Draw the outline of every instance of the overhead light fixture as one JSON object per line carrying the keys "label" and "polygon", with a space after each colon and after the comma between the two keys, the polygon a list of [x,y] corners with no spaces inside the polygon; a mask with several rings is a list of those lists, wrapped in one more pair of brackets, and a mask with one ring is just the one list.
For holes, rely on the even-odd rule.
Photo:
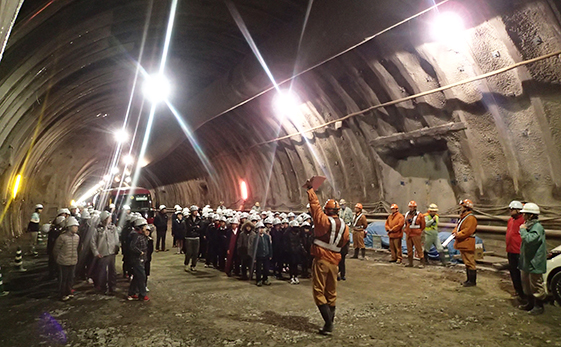
{"label": "overhead light fixture", "polygon": [[15,182],[13,188],[13,199],[15,199],[17,195],[20,186],[21,180],[21,174],[18,174],[16,177]]}
{"label": "overhead light fixture", "polygon": [[158,103],[167,100],[170,94],[171,88],[169,81],[164,75],[160,74],[156,74],[152,75],[147,76],[143,86],[143,95],[153,103]]}
{"label": "overhead light fixture", "polygon": [[113,167],[111,171],[112,174],[115,175],[119,173],[120,171],[118,167]]}
{"label": "overhead light fixture", "polygon": [[120,128],[114,132],[114,137],[116,141],[120,143],[124,143],[128,141],[129,139],[129,135],[125,128]]}
{"label": "overhead light fixture", "polygon": [[124,180],[126,183],[130,183],[132,179],[130,178],[132,177],[128,176],[124,178],[126,179]]}
{"label": "overhead light fixture", "polygon": [[432,24],[432,35],[434,39],[442,42],[449,43],[453,43],[461,38],[465,30],[463,17],[454,12],[441,12],[435,19]]}
{"label": "overhead light fixture", "polygon": [[298,109],[300,103],[298,98],[293,92],[289,91],[280,91],[275,97],[273,103],[274,108],[275,112],[279,118],[291,117],[300,111]]}
{"label": "overhead light fixture", "polygon": [[244,201],[248,199],[248,190],[246,182],[242,180],[241,182],[240,180],[240,187],[242,200]]}
{"label": "overhead light fixture", "polygon": [[123,163],[127,165],[132,165],[134,162],[134,157],[131,155],[127,155],[123,157]]}

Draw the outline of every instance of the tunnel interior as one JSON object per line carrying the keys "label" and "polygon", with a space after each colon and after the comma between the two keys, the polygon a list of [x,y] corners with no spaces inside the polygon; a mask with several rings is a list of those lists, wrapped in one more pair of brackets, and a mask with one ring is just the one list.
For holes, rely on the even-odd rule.
{"label": "tunnel interior", "polygon": [[[553,0],[437,1],[430,0],[311,2],[291,0],[269,1],[180,1],[173,12],[173,1],[30,1],[8,0],[3,2],[0,38],[0,180],[3,188],[0,238],[9,238],[22,232],[35,203],[43,203],[48,214],[80,197],[110,173],[114,165],[123,170],[122,157],[130,152],[137,162],[130,168],[138,186],[151,189],[155,204],[216,204],[221,200],[231,207],[251,207],[255,201],[276,210],[303,210],[307,201],[300,186],[313,174],[328,177],[320,192],[320,199],[339,198],[361,203],[370,211],[382,211],[394,202],[402,206],[415,199],[423,211],[431,202],[439,205],[442,211],[455,211],[458,199],[471,198],[480,211],[495,212],[514,199],[537,202],[549,216],[558,216],[561,196],[561,59],[561,2]],[[162,57],[171,12],[175,14],[164,73],[173,87],[167,103],[151,104],[142,94],[143,69],[148,73],[158,71]],[[289,88],[298,101],[286,115],[275,108],[276,97]],[[462,19],[463,29],[457,32],[435,27],[439,17],[451,13]],[[124,126],[131,135],[118,149],[113,133]],[[249,197],[243,202],[239,184],[242,180],[248,183]],[[146,140],[146,151],[140,159],[142,144]]]}

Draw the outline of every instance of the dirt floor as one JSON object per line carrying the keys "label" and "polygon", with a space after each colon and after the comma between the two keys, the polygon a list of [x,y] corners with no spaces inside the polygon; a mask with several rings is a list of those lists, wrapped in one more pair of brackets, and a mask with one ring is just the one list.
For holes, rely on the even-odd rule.
{"label": "dirt floor", "polygon": [[561,308],[547,305],[545,315],[534,317],[518,310],[510,294],[511,287],[506,274],[489,271],[479,271],[477,288],[460,288],[459,283],[465,276],[463,267],[445,268],[434,265],[424,269],[409,268],[387,263],[388,254],[371,252],[368,261],[349,259],[347,280],[339,283],[335,333],[329,338],[315,333],[323,323],[311,296],[311,282],[305,279],[298,285],[291,285],[286,281],[273,280],[271,287],[257,287],[252,283],[228,277],[216,270],[198,265],[198,273],[186,273],[183,269],[183,256],[172,251],[155,253],[149,283],[151,302],[126,302],[127,282],[119,276],[119,294],[113,297],[96,294],[91,285],[82,282],[76,285],[77,297],[67,302],[57,301],[56,282],[45,282],[46,258],[43,251],[36,260],[24,257],[27,272],[17,273],[6,267],[9,261],[6,250],[0,256],[9,295],[0,298],[0,346],[151,346],[467,346],[561,346]]}

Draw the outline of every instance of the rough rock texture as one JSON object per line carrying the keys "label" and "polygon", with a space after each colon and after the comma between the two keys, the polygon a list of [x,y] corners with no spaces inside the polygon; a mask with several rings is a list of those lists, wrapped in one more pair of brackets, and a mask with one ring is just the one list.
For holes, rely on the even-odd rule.
{"label": "rough rock texture", "polygon": [[[280,120],[272,106],[275,92],[268,92],[224,114],[217,115],[267,89],[271,84],[222,1],[199,1],[180,6],[169,61],[177,92],[171,99],[193,137],[188,139],[166,107],[158,106],[145,166],[138,184],[153,190],[155,202],[169,205],[190,203],[207,204],[225,200],[229,206],[241,206],[239,180],[248,182],[250,194],[246,207],[258,201],[269,207],[301,209],[305,202],[300,186],[312,174],[326,175],[329,181],[320,191],[321,198],[341,197],[374,209],[415,199],[423,210],[429,203],[437,202],[443,211],[453,210],[459,198],[472,198],[480,208],[490,211],[514,198],[536,202],[557,216],[561,182],[561,60],[555,57],[476,82],[365,113],[311,133],[263,145],[255,144],[323,124],[374,105],[437,88],[561,49],[560,5],[556,0],[499,0],[490,2],[456,1],[443,5],[439,10],[461,12],[467,28],[454,42],[435,41],[428,31],[437,11],[426,13],[297,78],[291,85],[301,104],[291,116]],[[98,182],[109,169],[115,146],[110,133],[120,125],[128,108],[148,3],[140,0],[104,5],[80,0],[66,6],[59,2],[24,2],[0,65],[0,182],[4,188],[2,236],[19,234],[34,203],[45,203],[49,214],[58,206],[65,205]],[[367,5],[361,2],[314,2],[300,48],[296,54],[307,4],[290,0],[267,3],[255,0],[236,5],[277,81],[310,66],[430,6],[433,1],[381,1]],[[142,63],[150,71],[160,54],[167,7],[159,3],[152,10]],[[379,137],[445,125],[460,121],[467,129],[380,144],[371,142]],[[129,130],[138,129],[133,152],[138,154],[149,108],[138,93],[131,100]],[[16,174],[23,175],[21,191],[14,201],[9,196]]]}

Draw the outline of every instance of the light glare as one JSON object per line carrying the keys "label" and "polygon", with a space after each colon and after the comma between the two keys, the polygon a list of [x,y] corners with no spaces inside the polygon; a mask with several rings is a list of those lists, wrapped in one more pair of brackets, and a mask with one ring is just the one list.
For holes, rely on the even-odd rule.
{"label": "light glare", "polygon": [[248,199],[248,191],[246,182],[242,180],[240,183],[240,187],[242,199],[244,201]]}
{"label": "light glare", "polygon": [[114,137],[116,141],[120,143],[124,143],[128,141],[129,137],[129,135],[126,129],[122,128],[120,129],[115,131],[114,133]]}
{"label": "light glare", "polygon": [[19,188],[21,180],[21,174],[18,174],[16,178],[13,189],[13,198],[15,199],[17,195]]}
{"label": "light glare", "polygon": [[294,116],[298,112],[299,102],[299,98],[293,93],[289,91],[281,91],[275,96],[274,103],[274,108],[277,116],[281,118]]}
{"label": "light glare", "polygon": [[134,163],[134,157],[131,155],[127,155],[123,157],[123,163],[127,165],[130,165]]}
{"label": "light glare", "polygon": [[168,99],[171,89],[170,84],[166,77],[161,74],[156,74],[147,76],[143,86],[143,93],[146,98],[149,99],[152,103],[156,103],[164,101]]}
{"label": "light glare", "polygon": [[453,43],[458,40],[462,38],[462,35],[465,29],[463,20],[457,13],[451,12],[443,12],[438,15],[432,25],[432,35],[436,40],[447,43]]}

